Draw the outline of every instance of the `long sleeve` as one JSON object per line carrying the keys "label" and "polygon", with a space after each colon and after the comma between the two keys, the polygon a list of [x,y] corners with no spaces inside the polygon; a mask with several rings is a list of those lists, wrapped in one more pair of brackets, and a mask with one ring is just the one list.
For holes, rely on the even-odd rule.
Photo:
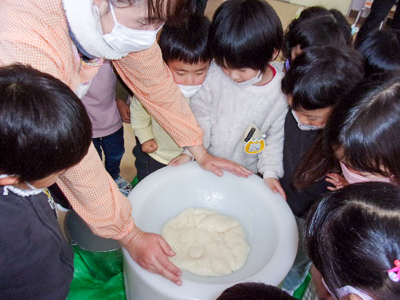
{"label": "long sleeve", "polygon": [[180,147],[189,146],[194,146],[202,144],[203,138],[203,133],[188,105],[179,89],[173,80],[171,73],[162,59],[161,50],[156,42],[151,48],[143,51],[131,53],[118,61],[114,61],[114,65],[120,76],[145,108],[174,140]]}
{"label": "long sleeve", "polygon": [[276,105],[270,114],[277,114],[277,118],[274,120],[269,128],[266,132],[266,145],[264,151],[259,154],[259,159],[257,165],[259,172],[263,174],[263,178],[278,178],[283,176],[283,152],[284,130],[284,124],[287,111],[285,107],[281,105]]}
{"label": "long sleeve", "polygon": [[[45,0],[27,1],[1,0],[0,5],[0,65],[6,65],[14,63],[28,64],[41,71],[49,73],[62,81],[74,91],[81,84],[89,82],[96,75],[98,67],[87,64],[81,66],[73,50],[73,44],[68,33],[68,26],[64,11],[62,7],[61,1],[49,1]],[[78,214],[83,218],[97,235],[118,239],[123,237],[133,229],[134,223],[131,213],[131,207],[128,199],[120,193],[115,183],[105,170],[94,147],[92,145],[87,154],[80,163],[66,171],[57,182]]]}
{"label": "long sleeve", "polygon": [[212,63],[202,87],[191,99],[190,103],[190,107],[196,119],[200,125],[203,130],[203,144],[206,149],[208,149],[210,145],[211,141],[211,130],[212,126],[213,102],[216,98],[215,94],[219,93],[218,92],[218,88],[217,90],[214,85],[213,79],[215,79],[214,74],[216,71],[216,67],[214,63]]}
{"label": "long sleeve", "polygon": [[151,117],[141,104],[135,97],[131,97],[130,112],[131,110],[131,125],[137,138],[138,138],[141,144],[149,140],[154,139],[154,135],[152,129],[152,124]]}

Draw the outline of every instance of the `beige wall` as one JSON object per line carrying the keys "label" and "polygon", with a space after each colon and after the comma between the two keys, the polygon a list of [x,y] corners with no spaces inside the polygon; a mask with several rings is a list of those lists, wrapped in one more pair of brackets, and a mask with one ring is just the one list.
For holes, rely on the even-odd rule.
{"label": "beige wall", "polygon": [[345,15],[347,15],[351,2],[351,0],[291,0],[290,3],[306,6],[323,6],[329,9],[333,9],[331,8],[337,9],[343,13]]}

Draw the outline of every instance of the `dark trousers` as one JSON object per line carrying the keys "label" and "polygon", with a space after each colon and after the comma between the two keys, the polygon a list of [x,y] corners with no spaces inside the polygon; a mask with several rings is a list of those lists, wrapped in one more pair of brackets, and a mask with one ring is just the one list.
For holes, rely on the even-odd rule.
{"label": "dark trousers", "polygon": [[[355,42],[356,46],[365,39],[369,32],[378,29],[381,23],[386,17],[390,11],[392,7],[396,4],[397,0],[374,0],[371,9],[370,13],[361,27],[357,35]],[[391,26],[392,28],[396,29],[400,29],[400,3],[396,9]]]}
{"label": "dark trousers", "polygon": [[133,154],[135,157],[135,166],[137,170],[137,177],[139,181],[143,180],[146,177],[152,173],[166,166],[166,165],[159,162],[154,159],[146,153],[142,151],[142,148],[140,143],[138,139],[136,137],[136,145],[133,149]]}
{"label": "dark trousers", "polygon": [[92,139],[94,145],[99,155],[102,160],[102,149],[104,153],[104,157],[105,167],[107,171],[113,179],[119,178],[120,170],[120,165],[123,155],[125,151],[124,147],[123,127],[111,135],[103,137],[97,138]]}
{"label": "dark trousers", "polygon": [[204,14],[204,12],[205,12],[208,0],[196,0],[196,5],[195,12],[197,13]]}

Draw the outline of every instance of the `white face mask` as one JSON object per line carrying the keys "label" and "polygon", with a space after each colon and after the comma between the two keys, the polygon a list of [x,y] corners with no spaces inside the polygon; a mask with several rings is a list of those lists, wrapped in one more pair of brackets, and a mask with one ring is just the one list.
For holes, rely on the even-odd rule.
{"label": "white face mask", "polygon": [[262,80],[262,75],[263,75],[260,70],[255,77],[252,78],[246,81],[240,82],[234,82],[237,84],[241,86],[247,86],[256,84]]}
{"label": "white face mask", "polygon": [[[341,299],[346,296],[350,294],[353,294],[359,296],[361,299],[366,300],[372,300],[374,299],[363,291],[348,285],[345,286],[338,289],[336,289],[335,288],[336,294],[338,294],[339,298],[334,297],[336,298],[334,299]],[[331,295],[335,295],[330,291],[323,278],[322,280],[323,284]]]}
{"label": "white face mask", "polygon": [[324,128],[324,125],[317,126],[313,125],[305,124],[300,122],[300,120],[295,111],[292,110],[292,114],[294,117],[298,124],[299,129],[304,130],[302,131],[314,130],[318,130]]}
{"label": "white face mask", "polygon": [[103,35],[103,38],[112,49],[122,55],[126,55],[132,52],[136,52],[144,50],[150,48],[154,43],[156,39],[157,34],[163,25],[162,25],[156,30],[137,30],[131,29],[122,25],[118,23],[114,11],[113,6],[110,2],[110,7],[113,18],[115,24],[112,31],[108,34]]}
{"label": "white face mask", "polygon": [[189,98],[196,94],[202,86],[203,85],[184,85],[178,84],[178,86],[182,93],[185,97]]}

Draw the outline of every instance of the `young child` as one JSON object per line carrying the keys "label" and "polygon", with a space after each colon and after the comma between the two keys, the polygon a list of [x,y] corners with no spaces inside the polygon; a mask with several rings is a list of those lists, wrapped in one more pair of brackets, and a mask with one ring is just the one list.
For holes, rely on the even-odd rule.
{"label": "young child", "polygon": [[120,176],[120,164],[125,151],[124,147],[123,122],[130,123],[129,110],[129,105],[124,101],[120,99],[116,99],[116,88],[117,78],[113,71],[110,60],[106,60],[100,68],[97,74],[93,79],[87,93],[82,99],[82,101],[86,108],[92,123],[93,133],[93,143],[101,158],[103,157],[102,152],[104,152],[104,161],[106,170],[118,185],[120,191],[127,197],[132,187],[125,179]]}
{"label": "young child", "polygon": [[[308,150],[325,125],[334,107],[363,77],[363,60],[361,54],[349,47],[337,48],[329,46],[323,47],[307,47],[293,62],[282,81],[282,90],[287,96],[290,109],[286,116],[284,128],[284,139],[283,156],[284,176],[279,180],[286,194],[288,203],[296,217],[297,224],[300,234],[303,230],[305,218],[311,206],[324,194],[328,192],[328,183],[324,178],[299,191],[294,185],[293,180],[295,172],[301,161],[303,156]],[[304,252],[301,233],[297,256],[293,266],[288,275],[285,279],[282,288],[290,294],[294,292],[304,280],[309,270],[311,263]]]}
{"label": "young child", "polygon": [[216,300],[287,300],[296,299],[274,286],[269,285],[259,282],[246,282],[236,284],[229,288],[224,291]]}
{"label": "young child", "polygon": [[[400,141],[400,73],[383,72],[366,78],[361,82],[344,98],[348,101],[341,101],[334,110],[326,126],[321,140],[314,144],[306,155],[295,180],[298,187],[305,187],[322,178],[328,173],[341,170],[348,184],[366,181],[384,181],[399,185],[400,181],[400,162],[398,158]],[[332,178],[328,180],[338,188],[343,187],[343,183],[333,174],[327,174]]]}
{"label": "young child", "polygon": [[294,19],[288,26],[284,35],[283,42],[283,56],[285,60],[285,70],[287,71],[290,67],[290,65],[295,58],[303,50],[310,46],[322,46],[326,45],[335,46],[339,46],[352,45],[351,27],[342,13],[334,9],[328,10],[325,8],[318,6],[314,6],[306,9],[301,12],[298,18]]}
{"label": "young child", "polygon": [[283,73],[269,64],[278,54],[282,43],[283,30],[280,20],[273,8],[266,2],[262,0],[228,0],[221,5],[214,14],[213,21],[210,29],[209,46],[216,63],[212,63],[202,89],[193,97],[190,105],[194,114],[204,131],[203,143],[210,154],[230,160],[240,164],[255,173],[259,172],[272,191],[284,194],[278,180],[283,174],[282,158],[283,138],[283,126],[287,108],[286,96],[281,91],[280,86]]}
{"label": "young child", "polygon": [[62,234],[58,223],[53,199],[46,188],[53,184],[64,171],[80,162],[87,152],[91,143],[92,128],[90,120],[82,103],[69,87],[54,77],[27,66],[14,65],[0,68],[0,237],[0,299],[66,299],[73,276],[73,252]]}
{"label": "young child", "polygon": [[365,76],[369,76],[375,73],[386,71],[396,71],[400,70],[400,30],[389,29],[387,30],[377,30],[369,33],[363,41],[355,48],[362,53],[365,59],[366,64],[365,69]]}
{"label": "young child", "polygon": [[[201,87],[205,79],[210,64],[211,56],[208,46],[208,36],[210,23],[209,19],[201,14],[191,14],[183,21],[176,25],[165,24],[159,39],[159,43],[165,63],[167,64],[175,81],[188,101]],[[137,177],[139,181],[155,171],[167,165],[171,160],[180,155],[183,151],[144,108],[136,98],[132,96],[131,105],[131,124],[136,136],[136,145],[133,150],[133,153],[136,158],[135,164],[137,171]]]}
{"label": "young child", "polygon": [[365,300],[380,299],[400,299],[400,274],[399,270],[400,248],[399,232],[400,222],[400,192],[399,188],[388,183],[370,182],[351,185],[335,192],[327,194],[322,200],[313,207],[307,222],[305,237],[308,254],[316,267],[322,275],[324,283],[335,299],[361,299]]}

